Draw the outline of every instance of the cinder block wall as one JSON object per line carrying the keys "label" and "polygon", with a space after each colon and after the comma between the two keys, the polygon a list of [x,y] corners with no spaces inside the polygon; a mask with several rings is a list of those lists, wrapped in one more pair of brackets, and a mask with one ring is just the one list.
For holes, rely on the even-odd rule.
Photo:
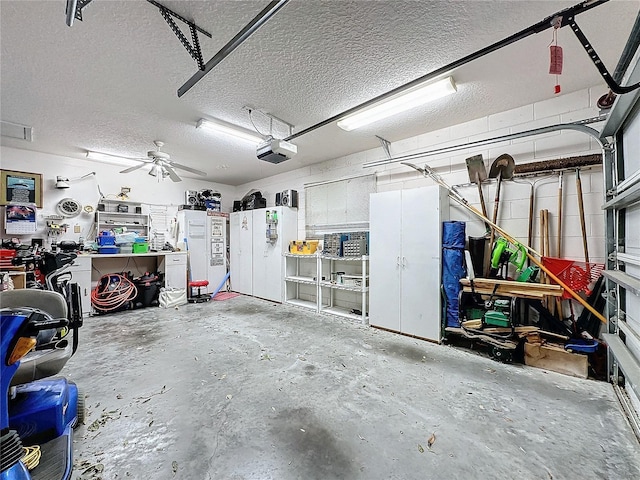
{"label": "cinder block wall", "polygon": [[[460,144],[561,123],[567,123],[597,116],[600,112],[596,105],[597,99],[607,91],[603,85],[562,95],[540,102],[523,106],[392,143],[391,152],[393,157]],[[420,166],[426,163],[436,170],[450,185],[461,185],[459,192],[479,209],[478,191],[476,185],[470,185],[465,159],[473,155],[482,154],[488,171],[493,160],[503,153],[509,153],[518,164],[601,152],[597,141],[580,132],[564,130],[436,156],[427,157],[412,161]],[[304,184],[369,173],[377,173],[377,191],[384,191],[413,188],[434,184],[431,180],[423,177],[417,172],[397,163],[371,168],[362,168],[363,163],[386,158],[382,148],[375,148],[295,170],[237,187],[236,197],[240,197],[253,188],[260,189],[271,203],[277,192],[291,188],[299,191],[300,201],[298,224],[298,239],[305,238]],[[529,199],[531,184],[535,182],[534,227],[533,248],[540,249],[540,209],[548,209],[550,218],[551,255],[556,257],[558,197],[558,174],[503,182],[497,223],[521,241],[526,242],[528,231]],[[601,167],[581,171],[590,260],[604,262],[604,218],[600,207],[603,202],[603,180]],[[562,257],[584,260],[574,171],[564,174],[563,193]],[[482,222],[455,205],[452,209],[453,219],[467,221],[467,235],[480,236],[485,232]],[[483,191],[490,217],[492,213],[496,182],[484,184]],[[602,124],[591,124],[598,131]]]}

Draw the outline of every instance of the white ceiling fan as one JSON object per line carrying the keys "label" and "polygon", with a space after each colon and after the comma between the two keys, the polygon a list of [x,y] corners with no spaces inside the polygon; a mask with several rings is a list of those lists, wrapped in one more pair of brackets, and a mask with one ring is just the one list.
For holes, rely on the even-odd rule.
{"label": "white ceiling fan", "polygon": [[202,176],[207,176],[206,172],[202,171],[171,161],[169,154],[160,150],[164,146],[164,142],[156,140],[154,143],[158,149],[146,152],[148,159],[135,159],[142,163],[121,171],[120,173],[129,173],[150,164],[152,166],[148,174],[154,176],[160,180],[168,176],[173,182],[179,182],[182,180],[178,175],[175,170],[180,169]]}

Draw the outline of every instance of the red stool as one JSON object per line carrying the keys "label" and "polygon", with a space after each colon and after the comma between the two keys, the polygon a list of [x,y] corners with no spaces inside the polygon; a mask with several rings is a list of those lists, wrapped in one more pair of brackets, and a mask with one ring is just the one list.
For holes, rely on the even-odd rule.
{"label": "red stool", "polygon": [[[200,289],[203,287],[207,287],[209,284],[208,280],[199,280],[195,281],[191,281],[188,283],[189,291],[189,296],[188,301],[191,303],[197,303],[206,302],[210,300],[210,296],[208,293],[202,294]],[[199,289],[197,295],[193,295],[193,288]]]}

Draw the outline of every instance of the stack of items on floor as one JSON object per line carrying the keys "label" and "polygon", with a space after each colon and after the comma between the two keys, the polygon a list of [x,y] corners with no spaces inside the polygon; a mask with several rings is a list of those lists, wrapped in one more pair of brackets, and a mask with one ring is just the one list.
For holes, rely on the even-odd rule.
{"label": "stack of items on floor", "polygon": [[164,283],[161,272],[152,273],[147,272],[139,277],[134,277],[131,272],[122,272],[103,275],[91,294],[92,306],[96,314],[105,314],[146,307],[155,306],[159,304],[160,289]]}
{"label": "stack of items on floor", "polygon": [[[460,194],[426,166],[423,172],[449,191],[451,198],[485,223],[487,230],[485,237],[465,239],[465,223],[459,222],[444,222],[442,234],[443,261],[442,288],[445,301],[445,330],[448,340],[457,335],[490,346],[490,353],[495,359],[508,362],[518,360],[530,365],[582,377],[592,373],[598,376],[606,370],[603,344],[598,339],[601,327],[606,320],[602,314],[604,308],[602,271],[605,265],[589,262],[583,221],[584,262],[551,257],[549,251],[548,222],[544,224],[545,216],[541,214],[543,228],[541,237],[544,249],[542,254],[519,242],[496,224],[501,181],[514,175],[513,159],[507,155],[502,155],[496,159],[489,176],[497,178],[493,220],[487,217],[480,183],[487,176],[480,156],[467,160],[471,182],[478,183],[482,212],[469,204]],[[556,250],[560,252],[561,241],[559,237]],[[531,221],[530,217],[529,242],[531,242]],[[533,195],[529,209],[533,212]]]}

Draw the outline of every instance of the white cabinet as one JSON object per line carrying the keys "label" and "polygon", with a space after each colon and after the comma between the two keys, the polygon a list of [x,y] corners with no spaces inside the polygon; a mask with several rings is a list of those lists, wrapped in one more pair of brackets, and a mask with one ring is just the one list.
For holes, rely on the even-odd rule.
{"label": "white cabinet", "polygon": [[230,231],[231,283],[234,291],[278,302],[284,302],[283,278],[285,266],[283,254],[288,251],[289,242],[296,239],[297,231],[297,209],[279,206],[264,209],[248,210],[230,214]]}
{"label": "white cabinet", "polygon": [[187,252],[184,253],[177,253],[167,254],[160,260],[159,270],[164,271],[164,282],[166,288],[187,289]]}
{"label": "white cabinet", "polygon": [[74,261],[68,270],[72,277],[71,281],[78,284],[80,290],[82,311],[85,316],[90,314],[91,310],[91,259],[89,255],[79,255]]}
{"label": "white cabinet", "polygon": [[369,313],[371,325],[439,342],[441,338],[441,308],[440,295],[441,273],[441,239],[442,221],[449,220],[449,203],[446,191],[437,186],[371,194],[370,201],[370,299]]}
{"label": "white cabinet", "polygon": [[253,236],[252,232],[253,222],[252,210],[230,213],[230,270],[231,286],[233,291],[244,294],[252,295],[253,267],[252,259],[253,251]]}
{"label": "white cabinet", "polygon": [[368,275],[367,271],[368,257],[336,257],[324,255],[301,255],[285,253],[286,270],[284,279],[285,289],[285,302],[318,311],[357,320],[366,324],[368,316]]}

